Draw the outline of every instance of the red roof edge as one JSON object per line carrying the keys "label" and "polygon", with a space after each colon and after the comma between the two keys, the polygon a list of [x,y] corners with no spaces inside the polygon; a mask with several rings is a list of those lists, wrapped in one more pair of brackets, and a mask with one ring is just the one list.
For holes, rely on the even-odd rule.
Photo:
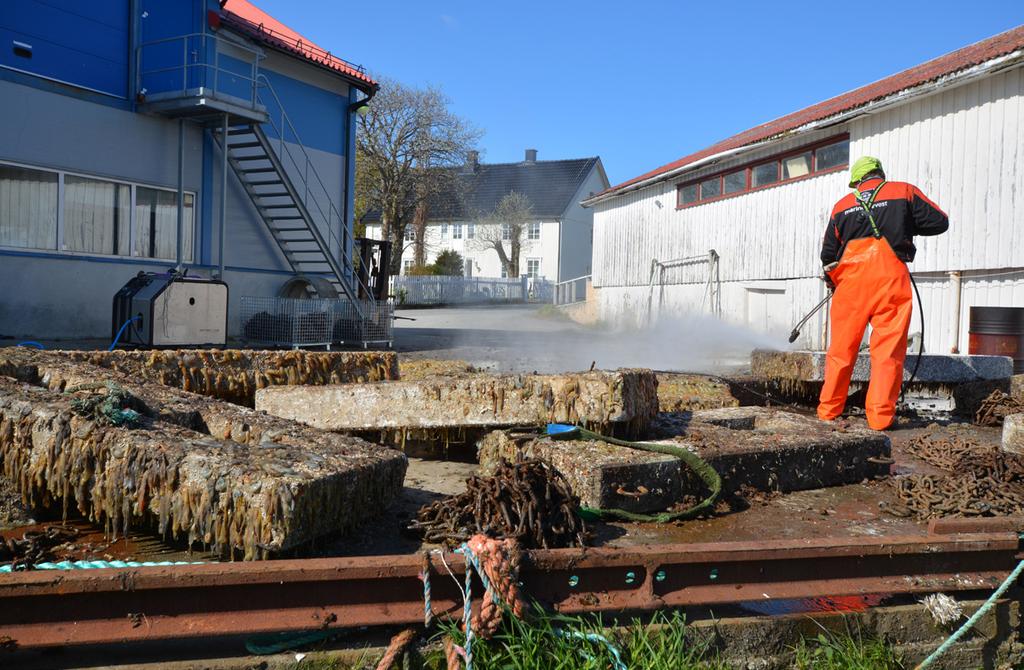
{"label": "red roof edge", "polygon": [[219,17],[220,26],[215,26],[212,16],[210,22],[211,28],[228,27],[270,47],[295,55],[340,74],[359,83],[365,84],[365,88],[378,88],[378,83],[366,73],[363,67],[349,62],[318,46],[301,35],[263,12],[246,0],[230,0],[231,9],[223,8]]}
{"label": "red roof edge", "polygon": [[722,152],[737,149],[764,141],[814,122],[847,112],[898,93],[936,80],[1024,48],[1024,25],[1022,25],[929,61],[891,76],[739,133],[706,148],[609,188],[593,197],[613,194],[630,186],[673,171]]}

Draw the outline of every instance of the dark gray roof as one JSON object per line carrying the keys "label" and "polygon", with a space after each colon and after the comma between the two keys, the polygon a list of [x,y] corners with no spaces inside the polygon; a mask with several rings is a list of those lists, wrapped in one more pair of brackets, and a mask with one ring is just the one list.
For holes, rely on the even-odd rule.
{"label": "dark gray roof", "polygon": [[[599,163],[599,157],[576,159],[492,164],[479,163],[474,171],[467,166],[459,170],[459,178],[464,196],[460,197],[455,193],[440,194],[431,204],[429,218],[467,218],[492,212],[504,196],[516,191],[529,198],[537,218],[558,218],[563,214],[595,165]],[[379,211],[370,211],[362,218],[365,222],[379,221]],[[591,194],[585,193],[580,196],[584,198]]]}

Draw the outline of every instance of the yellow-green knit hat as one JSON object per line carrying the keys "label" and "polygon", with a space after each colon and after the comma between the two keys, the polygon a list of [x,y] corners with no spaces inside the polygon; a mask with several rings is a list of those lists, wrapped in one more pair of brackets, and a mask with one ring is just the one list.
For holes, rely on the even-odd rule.
{"label": "yellow-green knit hat", "polygon": [[850,188],[854,188],[867,175],[875,171],[883,171],[882,165],[879,159],[869,156],[863,156],[856,161],[851,168],[850,173],[850,180],[849,184]]}

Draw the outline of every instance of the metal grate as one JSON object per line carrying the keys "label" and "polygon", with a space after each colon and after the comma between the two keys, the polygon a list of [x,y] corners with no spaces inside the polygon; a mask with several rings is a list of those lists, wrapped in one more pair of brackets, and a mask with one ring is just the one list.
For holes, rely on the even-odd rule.
{"label": "metal grate", "polygon": [[346,300],[306,299],[243,296],[240,301],[240,310],[243,340],[257,345],[290,347],[329,346],[336,344],[367,346],[373,345],[390,347],[393,341],[393,324],[394,304],[389,301],[378,301],[372,304],[361,302],[362,318],[353,303]]}

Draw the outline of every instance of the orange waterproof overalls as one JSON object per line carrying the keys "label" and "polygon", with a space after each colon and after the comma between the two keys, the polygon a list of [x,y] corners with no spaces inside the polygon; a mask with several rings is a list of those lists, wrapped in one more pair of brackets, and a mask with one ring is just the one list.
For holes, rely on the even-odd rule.
{"label": "orange waterproof overalls", "polygon": [[896,255],[871,218],[871,205],[884,186],[884,182],[876,191],[871,203],[864,204],[874,230],[874,236],[850,240],[837,267],[829,273],[835,287],[830,313],[831,340],[826,359],[825,379],[817,412],[820,419],[828,421],[835,419],[844,411],[851,376],[866,326],[870,323],[872,327],[870,339],[871,372],[865,405],[868,423],[871,429],[885,430],[893,421],[902,383],[912,305],[911,283],[908,268]]}

